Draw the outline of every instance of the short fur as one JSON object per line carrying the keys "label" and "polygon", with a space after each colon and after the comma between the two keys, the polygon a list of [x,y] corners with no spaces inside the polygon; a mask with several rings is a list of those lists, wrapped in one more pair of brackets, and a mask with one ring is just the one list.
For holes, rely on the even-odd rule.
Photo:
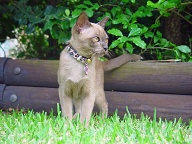
{"label": "short fur", "polygon": [[[82,12],[78,18],[76,23],[72,29],[72,35],[69,41],[72,47],[76,50],[78,54],[86,57],[91,59],[91,63],[87,64],[89,68],[87,76],[85,73],[84,68],[84,63],[79,62],[70,55],[65,48],[60,55],[60,60],[58,72],[59,94],[60,102],[63,116],[69,118],[70,121],[72,118],[77,116],[77,114],[80,114],[80,121],[82,122],[86,121],[86,126],[88,126],[90,119],[91,114],[95,103],[101,111],[103,117],[107,116],[108,110],[108,104],[105,97],[104,88],[104,70],[111,70],[118,67],[128,61],[132,60],[136,60],[140,59],[140,56],[134,55],[128,55],[126,54],[114,59],[110,60],[105,63],[101,63],[97,58],[104,55],[108,53],[108,36],[104,29],[106,23],[108,19],[108,17],[105,18],[98,23],[90,23],[86,14],[86,13]],[[73,116],[73,104],[75,107],[75,113]]]}

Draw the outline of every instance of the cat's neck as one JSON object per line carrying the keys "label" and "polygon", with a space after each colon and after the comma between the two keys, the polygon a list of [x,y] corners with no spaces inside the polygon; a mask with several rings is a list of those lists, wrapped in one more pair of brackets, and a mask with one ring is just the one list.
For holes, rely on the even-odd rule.
{"label": "cat's neck", "polygon": [[69,42],[70,45],[76,50],[79,55],[89,58],[95,57],[97,55],[93,55],[92,51],[88,48],[83,46],[84,45],[79,44],[82,43],[84,43],[76,40],[71,39]]}

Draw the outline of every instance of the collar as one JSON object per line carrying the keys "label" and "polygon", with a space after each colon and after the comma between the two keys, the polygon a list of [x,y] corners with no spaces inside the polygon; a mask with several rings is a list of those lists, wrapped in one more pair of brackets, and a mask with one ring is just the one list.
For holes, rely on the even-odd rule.
{"label": "collar", "polygon": [[79,55],[75,49],[69,44],[66,48],[67,48],[67,51],[69,54],[70,55],[75,59],[80,62],[82,62],[85,66],[84,65],[84,69],[86,76],[88,73],[88,64],[91,63],[91,59],[84,56]]}

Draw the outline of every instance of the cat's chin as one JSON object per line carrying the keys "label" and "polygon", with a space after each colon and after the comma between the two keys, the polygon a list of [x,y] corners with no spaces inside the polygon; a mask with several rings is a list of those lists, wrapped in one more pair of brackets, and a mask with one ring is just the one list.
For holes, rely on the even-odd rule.
{"label": "cat's chin", "polygon": [[97,54],[98,57],[102,57],[106,54]]}
{"label": "cat's chin", "polygon": [[104,50],[100,51],[95,51],[95,53],[98,57],[102,57],[108,53],[108,50],[104,51]]}
{"label": "cat's chin", "polygon": [[106,52],[104,53],[99,53],[95,54],[99,57],[102,57],[106,55],[108,53]]}

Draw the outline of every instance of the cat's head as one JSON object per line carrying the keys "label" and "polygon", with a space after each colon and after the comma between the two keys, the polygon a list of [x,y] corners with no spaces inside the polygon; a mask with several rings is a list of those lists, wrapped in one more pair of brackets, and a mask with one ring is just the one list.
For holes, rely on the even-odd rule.
{"label": "cat's head", "polygon": [[93,55],[103,56],[103,55],[107,54],[108,50],[108,36],[105,31],[104,29],[105,25],[109,18],[110,17],[106,17],[99,22],[97,23],[93,23],[89,22],[88,18],[85,12],[82,12],[78,18],[76,22],[76,23],[72,29],[72,36],[70,42],[72,46],[76,49],[78,53],[82,55],[87,57],[91,57]]}

